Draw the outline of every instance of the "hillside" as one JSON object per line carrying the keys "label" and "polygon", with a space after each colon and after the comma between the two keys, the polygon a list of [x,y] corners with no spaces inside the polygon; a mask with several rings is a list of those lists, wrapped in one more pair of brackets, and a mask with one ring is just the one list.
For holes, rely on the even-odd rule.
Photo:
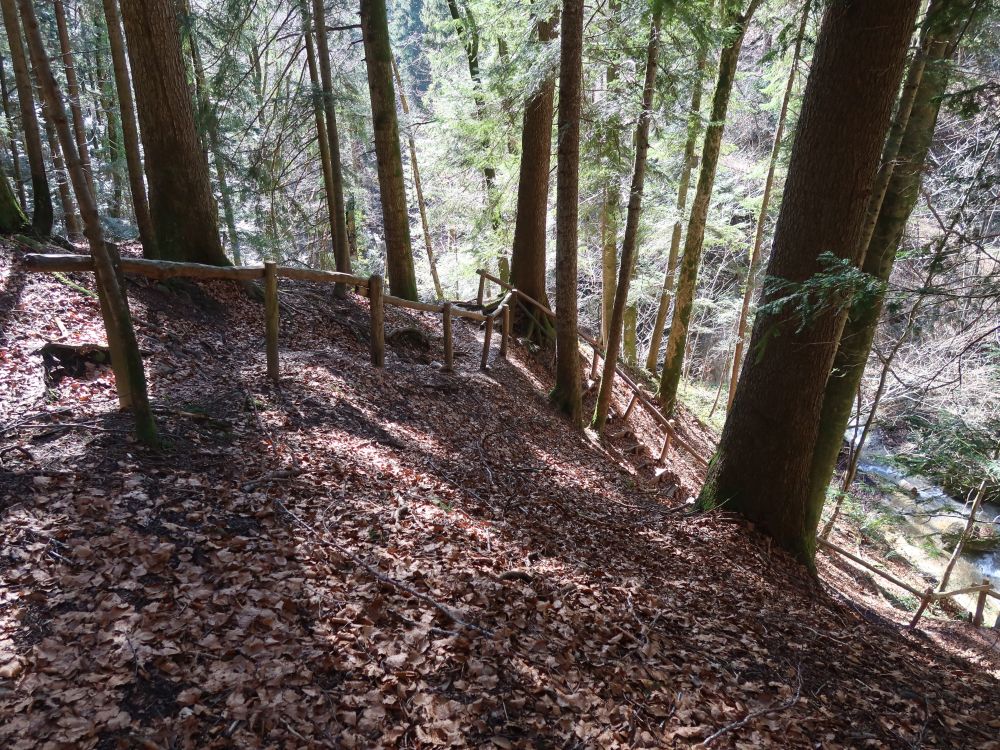
{"label": "hillside", "polygon": [[[128,286],[166,449],[153,455],[130,442],[128,417],[116,413],[109,368],[93,364],[46,387],[40,348],[47,342],[100,343],[104,337],[89,277],[25,276],[8,244],[0,261],[0,746],[41,747],[681,747],[703,742],[714,747],[1000,747],[1000,688],[971,633],[961,654],[954,630],[944,638],[902,629],[906,617],[881,604],[871,583],[822,557],[818,583],[738,520],[723,514],[694,514],[685,500],[697,489],[700,472],[684,453],[670,450],[667,475],[656,478],[650,463],[659,449],[659,434],[641,418],[607,450],[567,426],[548,406],[548,357],[518,346],[480,373],[478,329],[456,323],[456,373],[440,371],[440,329],[433,317],[387,310],[388,352],[384,372],[368,365],[366,300],[327,300],[328,287],[282,285],[281,388],[271,388],[264,377],[262,308],[228,283]],[[707,453],[711,436],[686,416],[678,428]]]}

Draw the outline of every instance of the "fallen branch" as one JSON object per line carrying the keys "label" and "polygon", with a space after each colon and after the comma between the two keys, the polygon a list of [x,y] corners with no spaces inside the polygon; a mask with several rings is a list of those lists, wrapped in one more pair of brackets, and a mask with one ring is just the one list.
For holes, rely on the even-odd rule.
{"label": "fallen branch", "polygon": [[721,736],[744,726],[754,719],[766,715],[783,711],[788,709],[795,705],[802,693],[801,662],[797,670],[797,686],[794,695],[788,700],[780,704],[752,711],[742,719],[722,727],[704,740],[698,747],[707,747]]}

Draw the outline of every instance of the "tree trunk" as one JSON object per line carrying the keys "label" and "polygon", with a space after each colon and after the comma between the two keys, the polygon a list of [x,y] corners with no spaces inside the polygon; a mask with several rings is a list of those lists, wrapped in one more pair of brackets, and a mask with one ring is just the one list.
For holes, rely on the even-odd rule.
{"label": "tree trunk", "polygon": [[139,147],[139,139],[130,79],[127,65],[125,45],[116,0],[102,0],[108,36],[122,131],[122,140],[135,219],[145,258],[159,258],[155,243],[155,236],[149,211],[143,168]]}
{"label": "tree trunk", "polygon": [[568,416],[574,427],[580,427],[582,416],[581,379],[578,337],[578,313],[577,302],[580,118],[581,106],[583,25],[583,0],[563,0],[557,134],[556,258],[556,378],[551,397],[558,408]]}
{"label": "tree trunk", "polygon": [[[334,256],[337,270],[344,273],[352,273],[351,258],[347,236],[342,164],[333,90],[332,76],[326,26],[324,0],[313,0],[313,10],[316,42],[323,93],[323,99],[331,168],[334,213],[331,217],[331,229],[333,233]],[[346,288],[340,287],[337,293],[346,294]]]}
{"label": "tree trunk", "polygon": [[[95,72],[100,93],[100,108],[107,113],[107,126],[106,133],[107,139],[105,173],[108,180],[111,184],[111,197],[109,203],[109,215],[115,218],[122,218],[125,214],[123,200],[124,192],[122,179],[124,160],[124,149],[121,134],[120,116],[115,107],[113,88],[108,78],[106,62],[103,53],[102,44],[97,44],[94,51]],[[103,20],[95,15],[94,24],[99,26],[105,37],[101,42],[107,41],[107,27]]]}
{"label": "tree trunk", "polygon": [[801,12],[802,16],[795,42],[791,65],[779,112],[757,222],[754,239],[749,255],[749,265],[737,327],[728,395],[727,410],[731,408],[736,388],[744,347],[744,341],[751,302],[756,288],[756,282],[762,257],[763,238],[775,173],[781,146],[788,107],[793,89],[811,4],[811,0],[806,0]]}
{"label": "tree trunk", "polygon": [[4,23],[7,35],[21,115],[21,124],[24,135],[24,143],[28,158],[32,187],[32,231],[41,236],[50,236],[54,218],[51,194],[46,174],[40,132],[34,104],[30,74],[17,13],[16,0],[0,0]]}
{"label": "tree trunk", "polygon": [[54,175],[61,206],[63,210],[63,217],[67,238],[73,241],[81,239],[82,233],[80,218],[76,212],[71,192],[70,178],[64,162],[56,133],[49,116],[47,107],[43,107],[43,122],[53,167]]}
{"label": "tree trunk", "polygon": [[3,111],[8,128],[7,137],[8,135],[12,161],[12,170],[19,203],[22,213],[28,209],[21,171],[20,160],[14,129],[11,111],[5,66],[5,62],[2,55],[0,55],[0,91],[2,98]]}
{"label": "tree trunk", "polygon": [[[661,5],[656,5],[651,19],[642,100],[642,107],[636,128],[635,140],[636,150],[617,285],[608,333],[603,373],[592,425],[602,436],[610,408],[630,282],[634,265],[649,142],[649,133],[659,50],[661,19]],[[632,345],[634,354],[634,335]]]}
{"label": "tree trunk", "polygon": [[679,182],[677,204],[678,217],[673,226],[667,264],[646,360],[646,368],[651,374],[656,374],[660,346],[673,291],[682,230],[682,217],[685,210],[691,174],[696,163],[695,151],[701,126],[701,106],[703,81],[707,58],[707,48],[703,42],[699,50],[696,78],[693,84],[691,104],[689,114],[688,130],[684,153],[684,159]]}
{"label": "tree trunk", "polygon": [[[543,80],[526,102],[523,121],[516,216],[511,258],[510,284],[543,304],[548,305],[546,289],[546,224],[549,190],[549,174],[551,158],[555,76],[554,72]],[[536,29],[539,44],[546,44],[555,38],[556,16],[547,21],[537,20]],[[524,332],[530,324],[525,315],[517,313],[514,323],[519,331]]]}
{"label": "tree trunk", "polygon": [[[440,281],[433,249],[417,160],[415,139],[408,127],[407,138],[408,142],[410,161],[415,193],[420,217],[425,247],[436,295],[436,299],[440,300],[444,298],[444,294]],[[409,117],[410,112],[409,107],[396,61],[393,57],[392,63],[396,84],[399,88],[399,97],[402,110],[405,116]]]}
{"label": "tree trunk", "polygon": [[674,303],[674,308],[658,395],[662,408],[669,414],[674,408],[682,370],[688,327],[694,299],[708,213],[712,195],[730,97],[737,69],[740,50],[747,26],[761,0],[750,0],[744,16],[727,16],[724,23],[728,36],[728,42],[721,52],[718,77],[714,95],[710,120],[706,129],[702,151],[702,162],[687,230]]}
{"label": "tree trunk", "polygon": [[191,59],[196,83],[199,114],[198,121],[203,125],[208,142],[208,149],[211,154],[216,173],[223,213],[232,248],[233,262],[238,265],[242,264],[241,250],[235,217],[220,140],[217,112],[211,101],[211,96],[197,40],[194,21],[188,0],[184,0],[184,6],[187,19]]}
{"label": "tree trunk", "polygon": [[[972,0],[934,0],[928,10],[922,54],[911,66],[907,89],[914,87],[911,106],[896,153],[882,162],[894,165],[880,202],[873,207],[878,219],[865,227],[868,239],[861,270],[884,282],[888,281],[906,224],[918,197],[921,178],[935,129],[942,96],[947,88],[949,77],[949,60],[954,53],[958,38],[975,4]],[[843,442],[843,434],[849,420],[854,395],[862,379],[884,302],[884,291],[871,300],[852,309],[844,327],[825,389],[819,431],[814,454],[812,502],[822,504]]]}
{"label": "tree trunk", "polygon": [[[307,64],[312,91],[313,112],[317,131],[317,141],[320,154],[329,223],[332,236],[336,211],[334,197],[333,178],[328,139],[323,106],[323,92],[312,39],[312,16],[308,0],[303,0],[301,4],[304,44],[307,56]],[[328,262],[329,250],[324,246],[319,254],[318,265],[322,268],[330,267]]]}
{"label": "tree trunk", "polygon": [[95,200],[90,192],[90,182],[83,168],[47,56],[32,5],[32,0],[18,0],[34,68],[66,158],[94,261],[96,281],[120,400],[123,406],[131,408],[136,424],[136,437],[146,446],[155,446],[158,440],[156,427],[148,399],[143,366],[127,302],[118,281],[113,262],[104,238]]}
{"label": "tree trunk", "polygon": [[[805,92],[767,275],[800,284],[824,271],[820,255],[828,251],[845,260],[857,262],[867,206],[901,78],[919,0],[901,0],[891,3],[836,3],[827,6]],[[756,315],[747,361],[700,499],[702,507],[724,506],[745,516],[784,548],[812,567],[821,504],[810,503],[813,453],[818,432],[824,387],[832,364],[844,315],[835,304],[826,304],[803,323],[800,310],[788,309]],[[775,289],[764,295],[764,303],[776,301],[783,292]]]}
{"label": "tree trunk", "polygon": [[407,208],[391,67],[392,63],[385,0],[361,0],[361,20],[372,112],[376,157],[386,245],[386,265],[391,295],[410,300],[418,299],[411,248]]}
{"label": "tree trunk", "polygon": [[22,210],[15,193],[6,174],[0,172],[0,233],[7,234],[22,231],[28,224],[27,218]]}
{"label": "tree trunk", "polygon": [[81,162],[81,166],[91,185],[91,192],[95,201],[99,203],[99,195],[91,164],[86,129],[80,99],[80,91],[66,20],[64,6],[62,0],[53,0],[53,12],[55,17],[67,89],[68,98],[77,150]]}
{"label": "tree trunk", "polygon": [[221,265],[229,264],[221,246],[218,229],[218,218],[206,161],[199,145],[194,113],[182,55],[174,0],[124,0],[121,6],[135,93],[149,189],[150,213],[158,254],[161,259]]}
{"label": "tree trunk", "polygon": [[614,295],[617,279],[617,244],[619,201],[618,181],[612,176],[602,190],[600,214],[601,278],[601,343],[606,349],[608,341],[614,304]]}

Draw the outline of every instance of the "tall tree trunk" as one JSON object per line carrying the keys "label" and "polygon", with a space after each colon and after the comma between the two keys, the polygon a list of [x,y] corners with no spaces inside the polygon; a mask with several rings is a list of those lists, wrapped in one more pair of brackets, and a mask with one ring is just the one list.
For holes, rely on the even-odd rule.
{"label": "tall tree trunk", "polygon": [[86,129],[80,99],[80,90],[67,26],[64,6],[62,0],[53,0],[53,11],[56,22],[62,60],[66,81],[68,98],[77,150],[84,171],[91,186],[91,192],[95,201],[99,203],[99,195],[92,168]]}
{"label": "tall tree trunk", "polygon": [[651,19],[642,98],[642,109],[637,123],[635,138],[636,148],[619,272],[608,334],[602,378],[592,425],[602,436],[610,408],[619,350],[621,343],[625,311],[634,261],[641,210],[649,141],[649,133],[659,50],[662,4],[656,4]]}
{"label": "tall tree trunk", "polygon": [[102,0],[110,50],[122,132],[122,141],[134,214],[144,257],[149,258],[160,258],[155,243],[155,236],[149,210],[142,163],[139,146],[139,138],[130,78],[127,65],[125,45],[116,0]]}
{"label": "tall tree trunk", "polygon": [[[413,176],[414,189],[420,217],[426,252],[435,290],[436,299],[441,300],[444,296],[439,277],[429,227],[417,160],[415,139],[411,130],[408,128],[407,136],[411,168]],[[402,110],[405,116],[409,117],[410,112],[409,107],[396,61],[392,60],[396,84],[399,88],[399,97]]]}
{"label": "tall tree trunk", "polygon": [[599,235],[601,258],[601,343],[606,348],[608,343],[611,321],[614,305],[614,295],[617,279],[617,250],[618,218],[620,198],[617,179],[611,177],[603,188],[601,198]]}
{"label": "tall tree trunk", "polygon": [[2,55],[0,55],[0,91],[2,98],[3,111],[8,128],[7,133],[12,160],[12,171],[18,199],[22,213],[26,212],[27,204],[21,171],[19,151],[18,151],[11,111],[5,66],[5,62]]}
{"label": "tall tree trunk", "polygon": [[749,263],[739,319],[737,326],[728,395],[727,409],[731,408],[738,378],[744,347],[744,341],[751,302],[756,288],[756,282],[762,257],[763,237],[779,154],[783,136],[788,107],[793,89],[811,4],[811,0],[806,0],[801,12],[802,16],[795,41],[791,65],[778,116],[757,222],[753,244],[750,250]]}
{"label": "tall tree trunk", "polygon": [[[324,0],[313,0],[315,34],[317,43],[317,52],[323,91],[323,99],[332,175],[334,213],[331,217],[331,228],[333,232],[334,254],[337,270],[346,273],[351,273],[351,258],[347,236],[342,164],[333,90],[333,86],[326,26]],[[346,293],[346,289],[340,289],[339,293]],[[385,40],[388,45],[388,35]]]}
{"label": "tall tree trunk", "polygon": [[[124,217],[122,170],[124,162],[124,149],[121,134],[120,114],[116,110],[112,85],[108,80],[106,63],[100,43],[95,48],[94,58],[98,88],[100,92],[100,109],[104,110],[107,116],[106,137],[106,157],[105,174],[111,185],[111,195],[109,203],[109,215],[115,218]],[[105,36],[102,42],[107,40],[107,29],[103,19],[95,16],[94,23],[100,27]]]}
{"label": "tall tree trunk", "polygon": [[696,162],[695,154],[698,135],[701,128],[701,105],[704,75],[707,59],[707,45],[700,43],[696,75],[693,85],[683,163],[680,176],[677,201],[677,219],[673,225],[668,260],[653,326],[646,362],[646,370],[656,375],[660,346],[673,292],[682,231],[682,217],[685,211],[691,175]]}
{"label": "tall tree trunk", "polygon": [[198,45],[194,20],[190,7],[189,0],[184,0],[185,12],[188,19],[188,38],[190,46],[191,60],[195,78],[199,111],[199,120],[203,125],[208,141],[207,145],[215,168],[224,218],[232,248],[233,262],[238,265],[242,263],[240,243],[230,189],[228,182],[224,156],[222,152],[217,111],[211,100],[211,93]]}
{"label": "tall tree trunk", "polygon": [[5,173],[0,172],[0,233],[7,234],[22,231],[28,224],[27,218],[22,210],[17,197]]}
{"label": "tall tree trunk", "polygon": [[206,161],[199,145],[193,106],[187,83],[174,0],[123,0],[121,7],[134,86],[149,189],[149,203],[156,248],[161,259],[223,265],[229,264],[220,242],[217,211]]}
{"label": "tall tree trunk", "polygon": [[[330,143],[327,134],[323,105],[323,92],[318,70],[313,42],[312,27],[312,16],[308,0],[303,0],[301,4],[304,44],[307,55],[307,64],[312,90],[313,109],[317,132],[317,139],[322,169],[328,217],[332,236],[336,211],[334,196],[333,179],[329,148]],[[324,246],[319,253],[319,267],[324,268],[328,267],[329,250]]]}
{"label": "tall tree trunk", "polygon": [[[820,256],[826,252],[857,263],[867,207],[902,74],[919,0],[899,0],[891,3],[833,3],[826,8],[806,89],[767,272],[768,276],[802,284],[824,271]],[[800,309],[758,313],[734,402],[700,497],[702,507],[724,506],[747,517],[780,545],[811,567],[821,506],[810,502],[814,455],[825,383],[829,375],[845,313],[831,300],[802,325]],[[764,303],[776,301],[782,293],[778,287],[764,295]]]}
{"label": "tall tree trunk", "polygon": [[[921,178],[935,129],[942,96],[947,88],[950,70],[948,62],[954,53],[958,39],[975,5],[974,0],[933,0],[928,10],[921,53],[913,62],[903,96],[911,95],[908,114],[901,123],[897,115],[896,128],[903,128],[895,153],[883,158],[883,167],[891,166],[891,174],[886,181],[881,200],[870,206],[862,237],[863,271],[884,282],[888,281],[906,224],[918,197]],[[854,395],[862,379],[884,302],[884,292],[851,310],[843,330],[823,396],[819,430],[814,453],[812,503],[822,505],[839,453],[850,414]]]}
{"label": "tall tree trunk", "polygon": [[583,27],[583,0],[563,0],[557,134],[556,257],[556,378],[551,397],[559,409],[567,415],[575,427],[580,427],[582,418],[581,376],[578,337],[578,312],[577,303],[580,118],[581,108]]}
{"label": "tall tree trunk", "polygon": [[127,301],[118,281],[111,255],[105,242],[95,200],[90,192],[90,181],[84,171],[43,43],[31,0],[18,0],[34,68],[67,162],[94,261],[95,275],[120,401],[123,407],[131,408],[136,424],[136,434],[140,442],[153,447],[157,442],[157,430],[148,399],[144,371]]}
{"label": "tall tree trunk", "polygon": [[16,0],[0,0],[0,4],[9,45],[21,117],[21,124],[24,135],[24,143],[28,158],[32,187],[32,229],[39,236],[51,235],[54,216],[51,194],[46,173],[39,127],[35,109],[27,57],[22,40],[20,24],[17,13]]}
{"label": "tall tree trunk", "polygon": [[402,165],[392,72],[392,61],[385,0],[361,0],[361,20],[372,112],[376,157],[386,245],[386,264],[391,294],[405,299],[416,300],[417,292],[409,229],[409,223]]}
{"label": "tall tree trunk", "polygon": [[668,414],[673,411],[676,402],[677,390],[681,377],[688,329],[696,287],[705,232],[730,98],[737,70],[739,55],[746,29],[753,14],[759,5],[761,0],[751,0],[743,16],[727,15],[724,22],[728,41],[721,53],[718,76],[711,112],[704,139],[701,168],[688,224],[674,302],[674,307],[658,394],[661,405]]}
{"label": "tall tree trunk", "polygon": [[[543,304],[548,305],[546,289],[546,221],[548,205],[555,81],[554,71],[542,80],[537,89],[528,99],[525,106],[521,139],[521,153],[514,234],[511,257],[510,284]],[[552,19],[536,21],[536,31],[539,44],[546,44],[555,39],[556,15]],[[524,315],[517,315],[517,328],[523,332],[529,324]]]}
{"label": "tall tree trunk", "polygon": [[71,193],[70,177],[64,162],[55,129],[48,114],[48,108],[43,106],[43,121],[53,167],[54,175],[61,206],[63,210],[63,217],[67,238],[73,241],[81,239],[82,232],[80,219],[76,212]]}

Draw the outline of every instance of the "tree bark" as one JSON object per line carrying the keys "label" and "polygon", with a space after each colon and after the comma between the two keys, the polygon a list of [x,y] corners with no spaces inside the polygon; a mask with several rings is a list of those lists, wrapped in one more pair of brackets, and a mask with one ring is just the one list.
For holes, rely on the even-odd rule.
{"label": "tree bark", "polygon": [[136,424],[136,437],[146,446],[155,446],[158,441],[156,426],[149,403],[143,367],[127,301],[119,285],[113,262],[104,238],[95,200],[90,191],[90,183],[82,165],[43,43],[31,0],[17,0],[34,68],[67,162],[94,261],[95,274],[121,406],[131,408]]}
{"label": "tree bark", "polygon": [[557,134],[556,261],[556,378],[551,397],[558,408],[569,417],[574,427],[581,426],[582,409],[577,300],[580,120],[582,76],[583,0],[563,0]]}
{"label": "tree bark", "polygon": [[[546,289],[546,221],[548,205],[555,81],[555,71],[541,81],[537,90],[528,98],[525,107],[521,140],[521,153],[514,234],[511,258],[510,284],[543,304],[548,305]],[[536,31],[539,44],[544,45],[555,39],[557,15],[549,20],[536,21]],[[515,316],[515,326],[523,333],[531,323],[522,312]]]}
{"label": "tree bark", "polygon": [[92,168],[87,136],[80,99],[80,92],[65,14],[65,10],[62,0],[53,0],[53,12],[55,17],[62,61],[66,80],[67,93],[78,154],[81,161],[81,166],[90,183],[92,196],[99,204],[99,195]]}
{"label": "tree bark", "polygon": [[619,350],[621,344],[625,312],[635,256],[649,143],[649,133],[659,50],[661,19],[661,5],[656,5],[651,19],[642,98],[642,109],[637,123],[635,137],[636,149],[619,271],[608,335],[602,378],[592,425],[602,436],[610,408]]}
{"label": "tree bark", "polygon": [[762,257],[763,237],[774,179],[783,136],[788,107],[793,89],[811,4],[811,0],[806,0],[801,12],[802,16],[795,42],[790,71],[787,80],[780,108],[772,146],[754,238],[749,255],[749,264],[736,334],[727,404],[727,410],[731,408],[738,380],[750,307],[756,287],[756,282]]}
{"label": "tree bark", "polygon": [[210,181],[207,162],[199,145],[193,106],[185,72],[174,0],[124,0],[121,6],[134,87],[149,190],[150,215],[158,254],[161,259],[223,265],[229,264],[220,243],[217,210]]}
{"label": "tree bark", "polygon": [[[436,299],[440,300],[444,298],[444,294],[440,281],[430,233],[417,159],[415,139],[412,132],[408,130],[407,137],[415,195],[417,201],[425,247],[436,295]],[[404,115],[409,117],[410,110],[396,61],[394,57],[392,63],[396,84],[399,88],[399,97],[402,110]]]}
{"label": "tree bark", "polygon": [[6,174],[0,172],[0,233],[7,234],[22,231],[28,224],[27,218],[22,210],[15,193]]}
{"label": "tree bark", "polygon": [[21,124],[24,135],[24,143],[28,158],[32,189],[32,231],[41,236],[50,236],[54,218],[52,199],[46,173],[39,127],[35,109],[27,57],[21,35],[21,29],[17,11],[16,0],[0,0],[0,6],[7,35],[21,115]]}
{"label": "tree bark", "polygon": [[728,35],[728,42],[721,52],[719,70],[710,119],[706,129],[702,151],[702,162],[686,235],[674,303],[674,308],[658,395],[660,403],[666,413],[671,413],[675,406],[678,386],[681,378],[688,327],[694,299],[707,219],[721,147],[729,102],[737,70],[739,55],[746,29],[753,14],[759,5],[761,0],[750,0],[744,15],[726,15],[725,24]]}
{"label": "tree bark", "polygon": [[[805,91],[767,274],[791,283],[802,283],[824,271],[819,256],[828,251],[845,260],[857,262],[865,215],[902,74],[919,0],[900,0],[892,3],[840,2],[827,5]],[[734,402],[700,497],[701,507],[723,507],[740,513],[807,565],[812,567],[821,505],[810,502],[813,453],[817,438],[825,383],[835,354],[844,315],[836,304],[826,304],[803,322],[800,309],[758,314]],[[782,292],[778,288],[763,295],[765,303],[777,300]]]}
{"label": "tree bark", "polygon": [[707,59],[707,47],[703,42],[700,46],[695,80],[693,86],[684,156],[679,182],[677,202],[677,211],[678,217],[673,226],[667,264],[646,360],[646,368],[651,374],[656,374],[660,346],[673,292],[682,231],[682,217],[685,211],[690,182],[691,174],[696,163],[695,153],[698,135],[701,128],[701,104],[704,75]]}
{"label": "tree bark", "polygon": [[[928,8],[921,56],[913,61],[904,94],[914,86],[908,116],[896,125],[904,128],[895,153],[883,160],[883,166],[892,165],[891,175],[877,204],[869,207],[867,222],[875,212],[878,218],[862,230],[863,271],[884,282],[888,281],[905,227],[919,194],[919,187],[936,125],[941,100],[949,81],[949,61],[954,53],[959,36],[975,4],[972,0],[934,0]],[[831,372],[826,383],[814,458],[812,503],[822,505],[842,444],[854,397],[862,379],[884,302],[884,292],[851,310],[842,332]]]}
{"label": "tree bark", "polygon": [[[351,273],[351,258],[347,236],[345,205],[343,183],[343,173],[330,63],[330,55],[326,28],[324,0],[313,0],[313,13],[323,97],[323,101],[331,167],[334,213],[331,217],[331,229],[333,233],[334,256],[337,270],[344,273]],[[338,294],[346,294],[346,288],[338,288]]]}
{"label": "tree bark", "polygon": [[122,131],[122,141],[134,214],[144,257],[154,259],[159,257],[155,244],[155,236],[149,211],[142,161],[140,155],[138,131],[131,85],[126,56],[125,44],[116,0],[102,0],[108,36]]}
{"label": "tree bark", "polygon": [[386,245],[386,265],[391,295],[410,300],[417,300],[417,292],[409,229],[409,222],[403,174],[391,63],[392,63],[385,0],[361,0],[361,20],[372,112],[376,157]]}
{"label": "tree bark", "polygon": [[9,129],[7,133],[12,159],[12,171],[18,199],[22,214],[28,209],[21,171],[20,159],[15,136],[9,96],[5,66],[5,62],[2,55],[0,55],[0,92],[2,96],[3,113]]}
{"label": "tree bark", "polygon": [[79,240],[82,236],[81,222],[75,208],[71,192],[70,178],[64,162],[56,133],[47,112],[47,107],[43,107],[43,126],[45,130],[51,158],[58,195],[63,212],[63,217],[67,238],[73,241]]}

